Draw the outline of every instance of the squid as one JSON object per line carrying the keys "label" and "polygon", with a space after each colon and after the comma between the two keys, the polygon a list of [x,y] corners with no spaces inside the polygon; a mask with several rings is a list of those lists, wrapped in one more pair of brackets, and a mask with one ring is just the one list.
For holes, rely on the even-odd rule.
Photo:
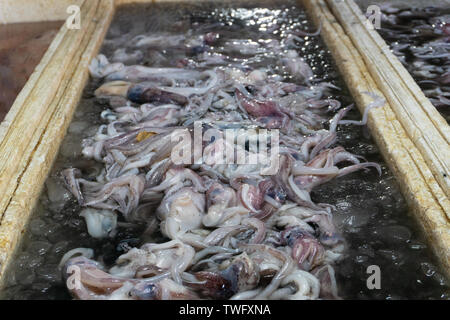
{"label": "squid", "polygon": [[[390,6],[382,6],[383,17],[388,17],[391,22],[387,26],[383,26],[380,30],[381,35],[389,42],[394,53],[413,76],[433,104],[442,111],[449,105],[446,97],[449,93],[447,72],[448,74],[448,63],[450,56],[448,40],[450,33],[450,22],[448,18],[448,12],[443,8],[432,7],[418,8],[398,8]],[[436,92],[437,89],[442,92]]]}
{"label": "squid", "polygon": [[313,236],[307,232],[304,231],[300,228],[294,228],[287,229],[283,232],[282,237],[286,242],[292,249],[291,255],[293,260],[297,263],[299,268],[306,271],[309,271],[315,267],[321,265],[324,259],[325,255],[325,250],[318,240]]}
{"label": "squid", "polygon": [[285,114],[281,112],[276,104],[272,101],[261,101],[251,100],[238,90],[237,89],[235,93],[239,102],[247,113],[255,117],[257,121],[261,123],[264,127],[268,129],[272,129],[281,128],[287,126],[289,121],[289,117]]}
{"label": "squid", "polygon": [[299,57],[297,51],[289,50],[286,55],[286,57],[282,59],[283,64],[287,69],[290,74],[297,80],[310,86],[312,81],[314,76],[313,72],[311,68],[304,60],[304,59]]}
{"label": "squid", "polygon": [[242,253],[241,255],[235,257],[227,268],[219,272],[211,272],[203,271],[195,273],[195,277],[199,280],[204,282],[198,285],[193,286],[200,288],[200,294],[208,298],[221,299],[228,299],[239,292],[252,289],[258,285],[259,281],[259,273],[258,266],[250,259],[246,253]]}
{"label": "squid", "polygon": [[150,281],[143,279],[133,279],[116,277],[104,271],[100,264],[84,257],[78,257],[70,260],[66,263],[63,272],[64,277],[68,282],[71,293],[75,298],[83,300],[164,300],[171,299],[175,300],[182,299],[195,299],[196,295],[184,286],[178,284],[172,280],[168,279],[162,279],[158,281]]}
{"label": "squid", "polygon": [[197,247],[203,247],[201,236],[190,232],[201,228],[202,224],[202,220],[205,214],[205,199],[204,195],[195,191],[192,188],[186,187],[177,191],[173,194],[166,196],[161,203],[157,210],[157,214],[161,222],[161,232],[170,239],[180,239],[185,241],[188,243]]}

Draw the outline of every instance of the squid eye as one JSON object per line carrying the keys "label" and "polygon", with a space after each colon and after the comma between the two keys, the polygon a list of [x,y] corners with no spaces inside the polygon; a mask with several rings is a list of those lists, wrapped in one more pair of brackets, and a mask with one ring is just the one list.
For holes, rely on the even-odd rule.
{"label": "squid eye", "polygon": [[130,88],[127,94],[128,99],[131,101],[136,102],[140,102],[142,99],[143,91],[144,91],[142,86],[134,86]]}
{"label": "squid eye", "polygon": [[334,233],[330,235],[326,234],[321,234],[319,238],[319,239],[322,244],[332,246],[344,241],[344,240],[341,235],[337,233]]}
{"label": "squid eye", "polygon": [[255,86],[251,85],[248,85],[245,87],[248,92],[253,95],[257,92],[255,91],[257,91]]}
{"label": "squid eye", "polygon": [[302,160],[302,158],[300,154],[295,152],[291,153],[291,154],[295,160]]}
{"label": "squid eye", "polygon": [[277,199],[281,202],[282,202],[286,201],[287,197],[287,196],[284,190],[279,190],[276,195]]}
{"label": "squid eye", "polygon": [[156,285],[152,284],[148,283],[150,284],[138,285],[129,292],[131,296],[140,300],[152,300],[156,298],[158,291],[158,289]]}

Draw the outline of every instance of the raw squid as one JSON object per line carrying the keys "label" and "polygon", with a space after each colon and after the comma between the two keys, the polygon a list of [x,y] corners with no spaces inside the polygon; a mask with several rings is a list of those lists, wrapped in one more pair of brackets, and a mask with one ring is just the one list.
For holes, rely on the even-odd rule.
{"label": "raw squid", "polygon": [[[101,115],[102,123],[93,135],[82,142],[83,156],[102,165],[102,169],[95,178],[87,178],[77,168],[68,168],[62,174],[67,187],[82,208],[81,215],[85,219],[88,233],[95,238],[114,237],[124,222],[128,225],[148,225],[140,247],[128,247],[112,265],[107,265],[90,249],[82,248],[69,251],[61,262],[62,271],[72,295],[78,299],[125,299],[146,300],[171,299],[339,299],[333,266],[344,256],[345,243],[333,223],[333,206],[312,201],[311,191],[318,186],[361,169],[374,168],[381,173],[380,165],[364,161],[336,144],[338,125],[364,125],[372,109],[384,107],[385,101],[373,93],[367,93],[375,100],[367,107],[362,121],[343,120],[350,108],[341,108],[341,102],[330,98],[336,86],[316,78],[313,69],[301,54],[302,37],[316,37],[320,32],[295,31],[265,40],[235,39],[221,42],[221,34],[211,26],[209,32],[198,35],[169,34],[141,35],[134,38],[127,48],[116,50],[111,58],[99,54],[90,65],[91,76],[97,79],[96,97],[108,105]],[[137,66],[148,48],[159,51],[183,49],[185,56],[164,67]],[[254,67],[249,61],[266,52],[287,77],[277,74],[273,67]]]}
{"label": "raw squid", "polygon": [[380,33],[390,45],[393,52],[405,66],[423,90],[425,94],[449,122],[450,119],[448,109],[450,105],[450,14],[448,8],[427,7],[423,8],[406,8],[402,9],[386,5],[382,8],[382,26]]}

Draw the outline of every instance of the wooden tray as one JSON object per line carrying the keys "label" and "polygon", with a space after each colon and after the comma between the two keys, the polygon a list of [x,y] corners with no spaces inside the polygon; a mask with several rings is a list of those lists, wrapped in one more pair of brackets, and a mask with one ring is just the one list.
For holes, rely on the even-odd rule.
{"label": "wooden tray", "polygon": [[[397,58],[393,56],[377,32],[368,28],[360,10],[353,0],[301,0],[315,24],[323,26],[322,37],[329,48],[361,112],[372,101],[361,92],[372,91],[385,98],[389,102],[385,107],[370,111],[368,125],[386,161],[398,180],[403,193],[448,276],[450,276],[450,234],[449,169],[450,165],[449,126],[432,105]],[[89,77],[88,66],[91,60],[98,53],[117,6],[128,3],[152,2],[156,0],[80,0],[75,2],[80,5],[82,21],[80,30],[70,30],[64,25],[56,36],[40,63],[19,95],[0,127],[0,232],[0,288],[4,283],[4,275],[41,193],[44,184]],[[68,15],[65,10],[74,0],[34,0],[31,8],[28,0],[3,0],[0,4],[0,23],[66,19]],[[49,7],[56,8],[51,12],[47,11]]]}

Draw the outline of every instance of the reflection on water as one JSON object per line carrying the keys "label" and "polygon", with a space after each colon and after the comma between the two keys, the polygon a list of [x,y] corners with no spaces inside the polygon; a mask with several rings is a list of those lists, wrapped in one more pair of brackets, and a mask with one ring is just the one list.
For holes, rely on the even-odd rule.
{"label": "reflection on water", "polygon": [[59,21],[54,22],[19,23],[4,25],[0,25],[0,121],[2,121],[11,107],[16,97],[25,84],[35,68],[39,63],[58,30],[63,23]]}
{"label": "reflection on water", "polygon": [[[366,130],[353,126],[340,126],[338,144],[343,146],[349,151],[381,164],[383,172],[381,176],[359,172],[326,184],[314,190],[312,196],[315,202],[335,204],[334,221],[342,232],[348,244],[346,259],[336,267],[339,292],[344,299],[448,299],[446,281],[435,266],[435,261],[408,210],[394,177],[384,162],[373,140],[369,138]],[[93,92],[99,85],[94,79],[85,90],[79,107],[60,150],[60,154],[48,179],[37,210],[34,214],[8,280],[8,287],[4,293],[7,298],[20,299],[66,299],[70,297],[62,280],[58,264],[63,254],[71,249],[79,247],[94,248],[97,258],[110,266],[127,246],[136,247],[143,243],[141,228],[122,227],[115,239],[95,240],[87,234],[84,221],[79,215],[80,209],[66,189],[62,189],[61,170],[68,167],[89,167],[95,172],[95,164],[81,159],[81,140],[94,134],[100,124],[99,115],[107,107],[94,97]],[[197,5],[187,7],[176,4],[159,4],[154,6],[125,8],[119,11],[110,29],[101,52],[111,57],[139,34],[160,32],[166,35],[165,42],[194,28],[199,32],[199,27],[207,22],[212,26],[219,28],[222,36],[216,51],[234,59],[229,63],[250,68],[271,67],[273,73],[283,73],[276,65],[277,58],[270,50],[260,50],[259,43],[272,37],[281,37],[288,29],[296,27],[303,30],[315,30],[309,23],[303,10],[295,6],[293,0],[275,4],[268,1],[260,1],[253,3],[235,4],[230,8],[223,4],[219,6]],[[316,77],[337,85],[343,89],[330,98],[341,100],[345,106],[353,102],[339,76],[329,53],[318,37],[306,37],[297,49],[313,68]],[[185,57],[185,50],[159,50],[147,49],[139,56],[128,52],[131,63],[162,67],[173,67],[176,62]],[[374,264],[380,266],[382,274],[381,282],[382,290],[369,291],[366,286],[367,267]],[[349,116],[354,120],[362,117],[355,109]]]}

